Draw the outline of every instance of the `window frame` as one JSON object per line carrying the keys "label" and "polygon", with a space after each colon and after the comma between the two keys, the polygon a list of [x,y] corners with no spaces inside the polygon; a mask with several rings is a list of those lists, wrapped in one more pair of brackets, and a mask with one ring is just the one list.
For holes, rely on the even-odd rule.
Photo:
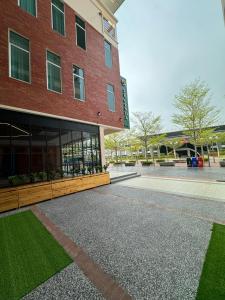
{"label": "window frame", "polygon": [[[9,78],[22,82],[27,84],[31,84],[32,82],[31,73],[32,75],[31,68],[31,44],[30,39],[21,34],[14,30],[10,28],[8,30],[8,62],[9,74]],[[29,81],[21,80],[23,79],[18,79],[14,77],[12,77],[11,73],[12,69],[11,62],[11,47],[12,45],[29,54]],[[28,40],[29,42],[29,51],[25,50],[22,48],[12,43],[11,44],[10,37],[10,32],[13,32],[22,37]]]}
{"label": "window frame", "polygon": [[[84,69],[80,67],[77,65],[73,64],[72,66],[73,82],[73,89],[74,99],[79,101],[84,102],[86,101],[86,91],[85,78],[85,74]],[[80,99],[75,96],[76,94],[75,83],[74,81],[75,77],[81,78],[83,80],[84,86],[84,99]],[[74,73],[74,68],[76,67],[82,70],[84,75],[83,76],[83,77],[79,75],[75,74]]]}
{"label": "window frame", "polygon": [[[53,92],[58,94],[62,94],[63,90],[62,77],[62,71],[61,60],[61,56],[47,48],[46,51],[46,75],[47,89],[48,91]],[[48,82],[49,84],[48,75],[48,63],[49,63],[59,68],[60,68],[60,76],[61,86],[61,90],[60,92],[50,89],[49,88]],[[49,61],[47,56],[48,52],[49,52],[59,57],[60,57],[60,66],[57,65]]]}
{"label": "window frame", "polygon": [[[76,46],[85,51],[87,51],[87,36],[86,23],[80,16],[76,15],[75,16],[75,24],[76,40]],[[85,32],[85,49],[79,45],[78,44],[78,37],[77,30],[77,26]],[[85,24],[85,28],[84,28],[79,24],[77,23],[76,18],[77,17],[82,20]]]}
{"label": "window frame", "polygon": [[24,9],[20,6],[21,0],[18,0],[18,7],[23,10],[23,11],[27,13],[33,17],[37,18],[38,16],[38,8],[37,1],[39,0],[35,0],[35,5],[36,13],[37,14],[33,15],[31,13]]}
{"label": "window frame", "polygon": [[[63,2],[64,7],[64,11],[63,11],[56,6],[52,1],[52,0],[51,1],[51,26],[53,31],[57,33],[61,36],[64,36],[65,38],[66,34],[66,29],[65,14],[65,3],[60,0],[59,0],[62,4]],[[59,32],[53,28],[53,6],[58,10],[63,13],[64,19],[64,34],[63,34]]]}
{"label": "window frame", "polygon": [[[115,92],[115,88],[113,84],[109,83],[107,83],[106,88],[107,94],[107,98],[108,110],[111,112],[116,112],[116,101]],[[113,94],[114,98],[114,110],[111,110],[109,104],[108,93]],[[109,89],[108,91],[108,86],[109,86],[113,87],[113,91],[112,93]]]}
{"label": "window frame", "polygon": [[[105,39],[104,40],[104,45],[105,59],[105,65],[110,69],[112,69],[113,65],[113,61],[112,48],[112,44]],[[106,51],[109,51],[107,50],[106,49],[105,44],[107,43],[110,47],[110,52],[111,60],[111,64],[110,67],[107,63],[106,56]]]}

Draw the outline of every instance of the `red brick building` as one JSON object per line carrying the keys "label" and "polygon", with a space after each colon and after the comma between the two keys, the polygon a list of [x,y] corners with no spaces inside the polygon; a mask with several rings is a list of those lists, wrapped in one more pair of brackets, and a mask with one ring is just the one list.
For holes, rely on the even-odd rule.
{"label": "red brick building", "polygon": [[117,21],[114,14],[124,0],[32,0],[9,0],[0,2],[0,135],[0,179],[5,184],[9,176],[29,174],[37,172],[50,172],[58,170],[67,174],[88,167],[94,168],[104,163],[104,151],[103,138],[105,133],[116,131],[129,126],[129,119],[126,89],[126,81],[120,77],[119,61],[116,32],[116,25]]}

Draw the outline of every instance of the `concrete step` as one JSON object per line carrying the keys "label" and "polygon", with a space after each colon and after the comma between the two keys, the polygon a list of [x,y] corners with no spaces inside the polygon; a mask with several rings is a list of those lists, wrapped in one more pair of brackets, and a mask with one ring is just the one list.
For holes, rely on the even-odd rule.
{"label": "concrete step", "polygon": [[111,184],[126,180],[142,176],[136,172],[133,173],[128,174],[124,175],[121,175],[117,177],[112,178],[111,180]]}

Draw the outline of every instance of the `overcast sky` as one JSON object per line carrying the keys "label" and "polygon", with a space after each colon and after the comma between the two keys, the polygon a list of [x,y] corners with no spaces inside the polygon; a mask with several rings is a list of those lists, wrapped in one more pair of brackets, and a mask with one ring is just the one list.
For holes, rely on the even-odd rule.
{"label": "overcast sky", "polygon": [[221,123],[225,124],[225,29],[222,11],[221,0],[126,0],[115,16],[119,19],[118,29],[121,75],[127,78],[130,113],[137,111],[151,111],[156,115],[162,115],[164,131],[178,129],[171,121],[171,116],[174,111],[173,103],[174,95],[178,93],[183,86],[197,78],[204,80],[211,87],[212,103],[221,110]]}

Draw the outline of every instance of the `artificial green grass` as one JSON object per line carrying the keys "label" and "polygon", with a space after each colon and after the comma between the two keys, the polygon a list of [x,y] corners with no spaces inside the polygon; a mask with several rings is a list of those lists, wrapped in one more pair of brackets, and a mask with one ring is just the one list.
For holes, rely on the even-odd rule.
{"label": "artificial green grass", "polygon": [[17,214],[1,218],[0,219],[0,300],[9,300],[19,299],[31,291],[36,287],[61,270],[71,263],[72,259],[68,256],[64,250],[56,241],[31,211],[27,211]]}
{"label": "artificial green grass", "polygon": [[196,300],[220,300],[225,299],[225,225],[214,224],[213,227],[211,238],[207,252],[200,281],[197,295]]}

